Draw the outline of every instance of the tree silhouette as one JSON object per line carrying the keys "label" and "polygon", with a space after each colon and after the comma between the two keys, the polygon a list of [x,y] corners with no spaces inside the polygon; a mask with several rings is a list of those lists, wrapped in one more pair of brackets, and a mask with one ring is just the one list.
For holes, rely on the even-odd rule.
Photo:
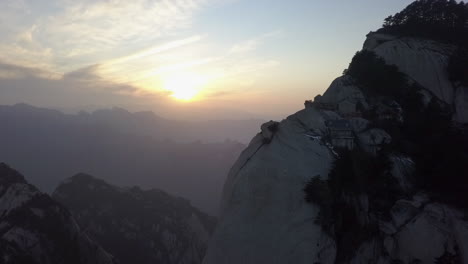
{"label": "tree silhouette", "polygon": [[367,50],[363,50],[356,53],[351,62],[348,69],[344,73],[351,76],[356,80],[360,87],[366,94],[373,95],[379,95],[395,97],[401,97],[403,92],[405,92],[408,83],[404,74],[400,72],[395,65],[389,65],[381,58],[376,55],[375,52]]}
{"label": "tree silhouette", "polygon": [[464,47],[459,47],[453,54],[450,58],[448,66],[449,77],[452,82],[459,82],[463,85],[467,87],[468,87],[468,48]]}
{"label": "tree silhouette", "polygon": [[396,34],[405,36],[405,35],[431,38],[453,42],[462,42],[467,43],[468,23],[468,4],[465,4],[463,1],[458,3],[454,0],[419,0],[414,2],[397,14],[388,17],[384,20],[383,27],[380,32]]}

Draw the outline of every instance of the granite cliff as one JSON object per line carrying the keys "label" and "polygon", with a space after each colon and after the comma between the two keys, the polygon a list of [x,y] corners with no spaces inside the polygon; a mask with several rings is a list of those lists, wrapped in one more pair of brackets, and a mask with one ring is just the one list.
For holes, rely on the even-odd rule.
{"label": "granite cliff", "polygon": [[[219,223],[211,240],[204,264],[261,263],[468,263],[468,221],[467,215],[468,169],[466,165],[468,154],[468,100],[466,83],[452,79],[449,67],[457,50],[464,49],[464,43],[466,27],[457,20],[448,25],[457,25],[451,37],[460,37],[460,43],[443,35],[445,39],[433,37],[431,32],[444,32],[431,24],[423,37],[407,29],[421,28],[419,17],[410,20],[413,10],[433,10],[434,5],[446,2],[453,7],[454,1],[417,1],[400,13],[386,20],[386,29],[369,34],[362,50],[356,54],[348,69],[330,85],[326,92],[305,103],[305,108],[279,122],[270,121],[262,126],[262,132],[256,135],[231,169],[224,187]],[[456,7],[467,12],[468,6],[462,3]],[[416,21],[408,26],[397,24]],[[462,64],[466,73],[467,64]]]}

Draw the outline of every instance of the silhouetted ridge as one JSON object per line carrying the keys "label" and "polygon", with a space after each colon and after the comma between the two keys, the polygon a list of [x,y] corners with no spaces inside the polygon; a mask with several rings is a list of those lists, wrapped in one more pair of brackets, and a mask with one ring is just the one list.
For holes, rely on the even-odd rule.
{"label": "silhouetted ridge", "polygon": [[200,263],[205,253],[207,241],[214,227],[215,219],[192,207],[188,200],[172,196],[163,191],[155,189],[143,190],[138,187],[123,188],[111,185],[102,180],[86,174],[78,174],[61,183],[54,192],[54,198],[69,208],[76,217],[79,225],[86,231],[89,236],[97,241],[123,264],[137,263],[141,264],[152,263],[195,263]]}
{"label": "silhouetted ridge", "polygon": [[0,186],[6,187],[8,185],[15,183],[26,183],[25,179],[24,178],[21,174],[4,163],[0,163]]}
{"label": "silhouetted ridge", "polygon": [[96,243],[83,234],[69,211],[46,194],[39,192],[36,187],[27,183],[22,175],[2,162],[0,168],[0,263],[5,264],[53,264],[58,263],[81,264],[115,264],[114,258],[106,252]]}
{"label": "silhouetted ridge", "polygon": [[91,183],[94,184],[106,186],[110,186],[108,183],[101,179],[95,177],[89,174],[83,173],[79,173],[75,175],[64,181],[64,183],[70,184],[83,185]]}
{"label": "silhouetted ridge", "polygon": [[386,18],[382,28],[377,32],[395,34],[402,36],[421,37],[457,43],[467,43],[468,39],[468,5],[462,1],[458,3],[454,0],[419,0],[414,2],[398,13],[392,16]]}

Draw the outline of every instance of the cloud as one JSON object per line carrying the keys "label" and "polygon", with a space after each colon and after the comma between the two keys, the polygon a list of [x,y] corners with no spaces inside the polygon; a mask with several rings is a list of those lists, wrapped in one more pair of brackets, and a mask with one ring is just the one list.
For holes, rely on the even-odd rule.
{"label": "cloud", "polygon": [[[94,73],[99,65],[92,66],[68,73],[58,78],[47,78],[47,72],[40,69],[29,68],[1,63],[0,64],[0,89],[1,93],[0,104],[8,104],[22,102],[40,106],[67,107],[82,107],[88,105],[94,105],[102,107],[109,106],[121,106],[141,104],[151,105],[155,106],[167,104],[169,101],[169,95],[163,92],[153,91],[143,93],[140,88],[131,85],[114,83],[104,79]],[[144,94],[144,98],[140,97]]]}
{"label": "cloud", "polygon": [[37,68],[33,68],[5,63],[0,61],[0,79],[12,79],[10,80],[33,77],[37,78],[52,79],[56,79],[61,78],[54,73],[41,69]]}
{"label": "cloud", "polygon": [[161,53],[162,52],[166,51],[183,46],[200,41],[201,40],[201,36],[193,36],[191,37],[182,39],[170,42],[162,45],[158,45],[126,56],[111,60],[105,64],[110,65],[122,63],[132,60],[143,58]]}
{"label": "cloud", "polygon": [[[6,71],[11,71],[21,75],[20,79],[7,76],[0,77],[0,105],[8,105],[18,103],[25,103],[37,106],[76,112],[80,110],[92,111],[98,109],[116,107],[120,107],[134,111],[151,110],[162,116],[178,119],[214,119],[227,118],[239,119],[256,117],[251,114],[238,109],[236,101],[231,106],[224,103],[212,104],[197,104],[197,102],[186,104],[179,104],[170,99],[170,93],[166,91],[149,91],[130,85],[112,83],[94,74],[100,65],[92,66],[68,73],[57,79],[43,78],[44,71],[36,69],[5,64],[0,62],[0,75]],[[217,102],[218,97],[236,93],[237,91],[219,93],[213,96]]]}
{"label": "cloud", "polygon": [[[138,46],[157,43],[162,37],[173,38],[173,33],[190,26],[194,13],[206,4],[208,0],[100,0],[94,1],[86,0],[76,1],[58,0],[44,2],[45,8],[39,8],[36,0],[22,1],[5,0],[0,3],[2,22],[0,28],[3,40],[0,40],[0,59],[11,63],[43,68],[59,72],[71,71],[84,66],[109,60],[121,54],[128,54],[139,49]],[[25,15],[32,12],[30,16]]]}
{"label": "cloud", "polygon": [[281,31],[274,31],[243,40],[233,45],[219,44],[216,39],[191,29],[195,15],[202,9],[225,0],[56,0],[47,1],[27,0],[2,0],[0,4],[0,63],[0,90],[3,102],[21,102],[23,98],[44,106],[55,104],[85,104],[118,105],[138,99],[141,104],[147,104],[156,99],[160,105],[169,103],[170,92],[163,87],[165,78],[178,73],[182,76],[194,73],[210,80],[209,86],[200,98],[219,98],[231,95],[249,93],[249,88],[256,84],[257,73],[280,65],[276,59],[256,53],[267,41],[280,35]]}
{"label": "cloud", "polygon": [[66,58],[73,58],[79,56],[84,56],[105,50],[132,44],[150,41],[170,34],[174,30],[189,27],[193,13],[203,4],[203,0],[186,1],[182,0],[162,0],[158,1],[150,0],[123,0],[115,1],[99,1],[79,2],[67,8],[58,15],[49,17],[43,20],[43,34],[53,43],[60,43],[59,55]]}

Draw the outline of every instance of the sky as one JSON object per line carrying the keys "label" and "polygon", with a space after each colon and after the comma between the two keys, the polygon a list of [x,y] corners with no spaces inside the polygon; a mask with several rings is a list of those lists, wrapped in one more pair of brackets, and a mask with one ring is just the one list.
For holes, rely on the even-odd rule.
{"label": "sky", "polygon": [[0,104],[24,103],[66,111],[91,110],[101,108],[122,107],[132,111],[150,110],[163,117],[174,119],[280,119],[301,109],[304,101],[324,92],[333,80],[341,75],[355,53],[361,49],[367,33],[380,27],[384,18],[401,10],[409,4],[410,0],[162,0],[0,0]]}

